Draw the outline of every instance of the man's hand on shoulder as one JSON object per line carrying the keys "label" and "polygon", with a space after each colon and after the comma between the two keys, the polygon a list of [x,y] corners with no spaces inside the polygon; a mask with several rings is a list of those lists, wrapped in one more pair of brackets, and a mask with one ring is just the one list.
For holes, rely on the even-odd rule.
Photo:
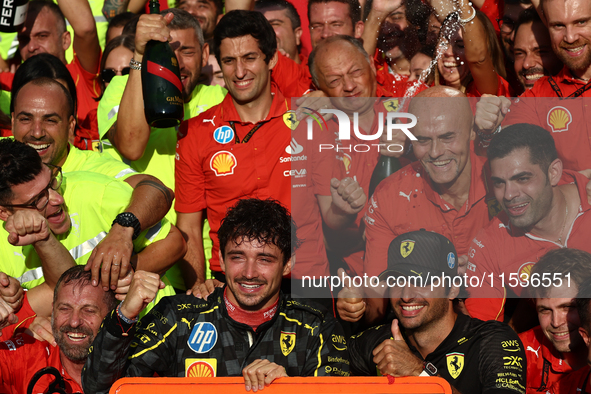
{"label": "man's hand on shoulder", "polygon": [[125,227],[115,224],[103,240],[94,249],[86,265],[85,270],[92,270],[92,285],[96,286],[100,283],[105,291],[110,288],[114,290],[117,288],[117,281],[126,276],[131,267],[130,263],[133,250],[132,236],[133,234],[133,228],[129,227]]}
{"label": "man's hand on shoulder", "polygon": [[208,279],[202,283],[196,283],[191,289],[187,290],[186,295],[190,295],[207,300],[208,296],[215,291],[216,288],[225,286],[224,284],[216,279]]}
{"label": "man's hand on shoulder", "polygon": [[245,381],[245,390],[250,392],[251,388],[253,392],[264,389],[264,387],[270,385],[276,378],[283,377],[288,377],[284,367],[264,359],[260,359],[254,361],[242,370]]}
{"label": "man's hand on shoulder", "polygon": [[384,341],[374,349],[373,353],[374,357],[373,360],[380,372],[384,375],[389,375],[397,377],[408,376],[418,376],[423,370],[423,361],[416,356],[411,352],[403,338],[398,325],[398,320],[394,319],[391,327],[393,339],[388,339]]}

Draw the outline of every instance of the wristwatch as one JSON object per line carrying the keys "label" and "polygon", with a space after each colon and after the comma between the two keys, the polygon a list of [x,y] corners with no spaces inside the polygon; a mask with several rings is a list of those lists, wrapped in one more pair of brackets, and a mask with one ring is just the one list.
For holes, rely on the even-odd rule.
{"label": "wristwatch", "polygon": [[140,235],[141,231],[141,225],[138,218],[134,214],[130,212],[125,212],[118,214],[112,224],[112,225],[117,224],[124,227],[133,227],[134,231],[132,238],[133,241]]}
{"label": "wristwatch", "polygon": [[418,376],[437,376],[437,369],[433,364],[429,362],[425,362],[424,364],[424,368],[420,375]]}

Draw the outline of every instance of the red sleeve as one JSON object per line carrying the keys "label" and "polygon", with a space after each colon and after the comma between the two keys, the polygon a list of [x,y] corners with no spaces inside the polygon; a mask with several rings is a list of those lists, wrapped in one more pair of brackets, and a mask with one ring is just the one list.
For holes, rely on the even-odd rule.
{"label": "red sleeve", "polygon": [[306,65],[299,65],[292,60],[279,53],[278,54],[278,62],[272,70],[272,79],[286,98],[300,97],[309,91],[312,86],[312,78]]}
{"label": "red sleeve", "polygon": [[363,272],[370,276],[376,276],[382,273],[387,267],[387,254],[389,245],[394,238],[398,235],[392,229],[386,216],[389,210],[388,203],[392,198],[388,198],[390,188],[384,187],[391,182],[386,181],[377,187],[373,195],[370,199],[364,218],[365,222],[366,250],[365,255]]}
{"label": "red sleeve", "polygon": [[[471,316],[483,320],[496,320],[503,321],[504,317],[504,306],[506,299],[505,291],[500,282],[498,269],[494,268],[498,265],[498,260],[499,256],[494,252],[497,244],[485,231],[489,226],[497,226],[500,222],[494,219],[472,240],[468,254],[469,260],[466,273],[467,275],[467,289],[471,296],[464,302]],[[490,275],[492,275],[492,285]]]}
{"label": "red sleeve", "polygon": [[200,211],[206,208],[205,191],[205,178],[201,163],[196,135],[198,131],[196,123],[202,117],[197,117],[181,123],[179,131],[179,139],[176,152],[175,175],[175,193],[176,197],[175,210],[184,213],[191,213]]}
{"label": "red sleeve", "polygon": [[536,106],[536,101],[530,89],[525,92],[517,99],[513,103],[502,124],[504,126],[520,123],[526,123],[539,125],[539,121]]}
{"label": "red sleeve", "polygon": [[2,329],[2,339],[6,340],[10,338],[15,334],[23,331],[30,326],[36,316],[36,314],[32,309],[28,301],[27,292],[25,292],[24,296],[23,303],[20,309],[17,313],[18,321],[16,324],[10,325]]}
{"label": "red sleeve", "polygon": [[495,20],[503,18],[504,0],[485,0],[484,4],[480,9],[489,19],[493,25],[495,30],[498,36],[500,33],[498,24]]}
{"label": "red sleeve", "polygon": [[12,89],[12,85],[14,77],[14,74],[10,72],[1,72],[0,75],[0,89],[4,90],[5,91],[11,91]]}

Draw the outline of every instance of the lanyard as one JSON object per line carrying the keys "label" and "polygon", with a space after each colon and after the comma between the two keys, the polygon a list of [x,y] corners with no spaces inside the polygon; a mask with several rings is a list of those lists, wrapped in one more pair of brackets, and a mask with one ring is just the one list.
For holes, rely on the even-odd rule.
{"label": "lanyard", "polygon": [[[591,81],[588,82],[583,86],[578,89],[567,97],[567,98],[574,97],[578,97],[582,95],[583,93],[591,88]],[[552,88],[555,92],[556,94],[559,98],[563,98],[563,96],[560,88],[551,75],[548,80]]]}
{"label": "lanyard", "polygon": [[[262,125],[263,123],[261,122],[251,129],[247,135],[243,139],[242,143],[247,143],[255,133]],[[239,138],[234,125],[236,123],[233,121],[229,121],[230,126],[234,132],[235,138],[235,142],[236,144],[240,144],[241,142]]]}

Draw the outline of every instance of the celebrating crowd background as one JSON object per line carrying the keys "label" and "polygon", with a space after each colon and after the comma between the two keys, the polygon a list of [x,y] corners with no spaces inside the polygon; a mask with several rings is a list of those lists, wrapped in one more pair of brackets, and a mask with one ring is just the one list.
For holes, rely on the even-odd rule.
{"label": "celebrating crowd background", "polygon": [[[589,386],[589,293],[576,294],[591,280],[591,213],[591,135],[587,112],[591,73],[591,2],[580,0],[160,0],[161,15],[147,15],[146,0],[32,0],[22,30],[0,34],[0,220],[0,328],[0,363],[11,364],[10,351],[25,347],[32,355],[47,352],[47,364],[59,367],[70,391],[82,391],[83,383],[97,393],[128,372],[189,377],[190,366],[161,371],[150,355],[128,370],[109,352],[132,352],[117,331],[146,330],[144,344],[159,336],[138,321],[165,296],[187,293],[172,309],[189,306],[192,298],[216,297],[217,301],[194,301],[195,315],[183,315],[189,329],[208,306],[234,308],[225,296],[233,291],[225,246],[235,240],[217,237],[229,209],[249,198],[275,201],[287,208],[297,227],[297,249],[293,258],[284,253],[282,292],[279,310],[316,322],[320,311],[297,300],[311,298],[322,311],[322,331],[339,339],[336,358],[320,346],[317,361],[297,346],[299,364],[290,358],[288,370],[277,367],[279,350],[257,349],[274,366],[261,365],[267,376],[318,375],[313,366],[328,361],[335,377],[352,374],[441,375],[457,390],[568,393]],[[154,129],[145,120],[140,71],[147,41],[169,41],[180,67],[184,121],[177,127]],[[89,313],[87,329],[72,330],[57,302],[69,287],[79,286],[82,299],[105,299]],[[100,343],[112,344],[89,358],[87,365],[107,376],[97,383],[82,368],[104,316],[110,328],[99,335]],[[46,361],[19,372],[2,371],[2,386],[22,393],[27,375]],[[215,319],[235,319],[255,330],[263,323],[239,309]],[[163,327],[174,318],[156,307],[147,319]],[[222,370],[227,375],[254,374],[245,361]],[[396,168],[377,187],[369,185],[385,163]],[[113,308],[112,296],[122,301],[129,291],[137,305]],[[21,186],[40,183],[46,188],[34,196]],[[44,164],[32,163],[30,148],[35,149]],[[272,319],[279,304],[264,304]],[[297,336],[278,330],[285,344]],[[84,349],[70,345],[67,338],[84,342]],[[490,359],[475,361],[488,346]],[[422,243],[431,236],[447,245]],[[476,339],[465,346],[460,334]],[[439,339],[433,326],[449,334]],[[148,282],[145,296],[137,282]],[[280,348],[286,358],[294,347]],[[351,357],[343,356],[350,340]],[[264,340],[272,345],[274,330]],[[59,349],[51,352],[43,340]]]}

